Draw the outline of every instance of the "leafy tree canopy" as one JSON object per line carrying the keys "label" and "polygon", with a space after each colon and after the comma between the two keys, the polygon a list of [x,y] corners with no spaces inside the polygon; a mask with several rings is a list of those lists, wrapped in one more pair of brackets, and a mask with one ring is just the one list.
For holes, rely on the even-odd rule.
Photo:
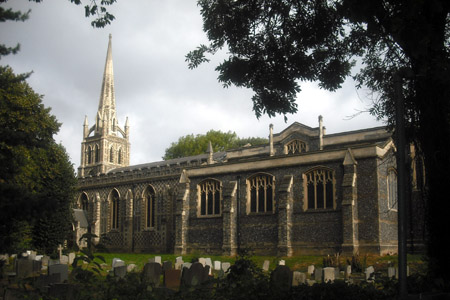
{"label": "leafy tree canopy", "polygon": [[36,94],[26,82],[22,76],[15,75],[10,67],[0,67],[0,220],[0,252],[19,250],[21,241],[27,238],[30,242],[27,246],[33,245],[47,252],[52,250],[67,237],[71,222],[70,206],[73,198],[76,181],[73,168],[63,147],[55,143],[53,135],[57,133],[60,125],[50,113],[50,109],[44,107],[41,101],[42,96]]}
{"label": "leafy tree canopy", "polygon": [[248,144],[257,145],[268,143],[268,139],[251,137],[247,138],[239,138],[236,133],[230,131],[226,132],[211,130],[204,134],[198,134],[194,136],[193,134],[187,135],[179,138],[177,142],[173,142],[170,147],[165,150],[164,160],[196,155],[206,153],[208,147],[210,141],[214,152],[222,151],[234,148],[238,148]]}
{"label": "leafy tree canopy", "polygon": [[449,238],[442,237],[441,230],[447,226],[445,213],[450,211],[450,203],[446,197],[450,180],[450,158],[448,154],[450,141],[450,0],[372,0],[368,1],[346,0],[199,0],[204,29],[210,42],[187,54],[186,59],[191,69],[209,60],[207,56],[226,47],[230,56],[215,68],[219,72],[218,80],[226,86],[232,85],[254,89],[253,110],[257,116],[295,113],[298,109],[295,100],[301,89],[300,83],[304,81],[316,81],[321,88],[331,91],[340,88],[346,77],[353,76],[359,87],[367,87],[374,92],[374,104],[370,113],[380,118],[386,117],[392,129],[395,122],[395,98],[401,98],[405,105],[406,138],[408,142],[414,142],[425,161],[427,188],[424,194],[427,198],[428,230],[428,252],[432,269],[439,276],[450,279],[449,273],[445,271],[450,265],[446,251]]}

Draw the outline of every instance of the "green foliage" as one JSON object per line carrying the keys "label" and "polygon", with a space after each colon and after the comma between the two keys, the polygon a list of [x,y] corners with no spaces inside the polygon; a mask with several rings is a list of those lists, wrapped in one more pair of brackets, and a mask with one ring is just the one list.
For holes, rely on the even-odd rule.
{"label": "green foliage", "polygon": [[0,252],[18,250],[22,247],[19,242],[28,239],[23,239],[22,228],[32,228],[30,234],[32,245],[49,254],[56,245],[62,243],[70,229],[71,219],[70,206],[73,198],[76,181],[73,168],[63,147],[55,143],[53,136],[58,130],[60,125],[50,113],[50,109],[43,106],[40,95],[36,94],[25,81],[22,75],[16,76],[9,67],[0,67],[0,192],[2,196],[0,204]]}
{"label": "green foliage", "polygon": [[202,154],[206,153],[208,147],[210,141],[214,152],[223,151],[244,146],[249,143],[252,145],[260,145],[268,142],[267,139],[261,138],[244,138],[242,139],[237,136],[235,132],[227,131],[229,132],[210,130],[205,134],[198,134],[195,136],[192,134],[180,137],[177,142],[173,142],[170,147],[165,150],[164,160]]}

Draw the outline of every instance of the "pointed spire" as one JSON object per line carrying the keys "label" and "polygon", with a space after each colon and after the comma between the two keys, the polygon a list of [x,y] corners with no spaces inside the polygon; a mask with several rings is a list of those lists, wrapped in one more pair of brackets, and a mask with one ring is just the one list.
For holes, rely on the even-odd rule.
{"label": "pointed spire", "polygon": [[100,98],[98,112],[104,122],[105,129],[107,135],[113,128],[113,126],[116,119],[114,84],[113,64],[112,57],[112,36],[110,33],[104,72]]}

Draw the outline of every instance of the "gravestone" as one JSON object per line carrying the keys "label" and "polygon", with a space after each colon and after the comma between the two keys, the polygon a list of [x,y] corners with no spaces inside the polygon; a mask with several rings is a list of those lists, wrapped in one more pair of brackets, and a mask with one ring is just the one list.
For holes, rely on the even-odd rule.
{"label": "gravestone", "polygon": [[292,278],[292,273],[288,266],[284,265],[279,265],[272,271],[271,276],[271,284],[278,289],[287,290],[291,288],[293,279]]}
{"label": "gravestone", "polygon": [[164,286],[167,288],[178,290],[180,286],[181,276],[181,270],[170,269],[164,271]]}
{"label": "gravestone", "polygon": [[170,261],[164,261],[162,267],[164,272],[166,270],[171,270],[172,268],[172,262]]}
{"label": "gravestone", "polygon": [[119,258],[113,258],[112,263],[112,267],[113,269],[120,266],[125,266],[125,262],[123,261]]}
{"label": "gravestone", "polygon": [[203,266],[204,268],[206,264],[206,259],[202,257],[201,256],[198,260],[198,262],[202,264]]}
{"label": "gravestone", "polygon": [[113,270],[113,271],[115,277],[124,278],[127,272],[127,268],[124,264],[124,266],[116,266]]}
{"label": "gravestone", "polygon": [[33,261],[28,259],[29,258],[21,258],[16,260],[16,276],[19,278],[25,278],[31,276],[33,272]]}
{"label": "gravestone", "polygon": [[174,268],[178,270],[181,270],[184,262],[182,261],[176,261],[175,264]]}
{"label": "gravestone", "polygon": [[388,278],[394,278],[396,275],[396,269],[393,267],[388,267]]}
{"label": "gravestone", "polygon": [[222,265],[222,269],[224,272],[225,274],[231,266],[232,265],[228,262],[223,262]]}
{"label": "gravestone", "polygon": [[75,253],[72,252],[68,254],[68,262],[71,266],[72,265],[75,258],[76,257]]}
{"label": "gravestone", "polygon": [[263,264],[263,270],[267,272],[268,271],[270,266],[270,262],[269,260],[265,260]]}
{"label": "gravestone", "polygon": [[327,283],[330,282],[334,282],[335,278],[335,268],[331,267],[325,267],[327,268],[323,268],[323,282]]}
{"label": "gravestone", "polygon": [[60,263],[63,264],[67,264],[69,263],[69,259],[67,255],[62,255],[60,258]]}
{"label": "gravestone", "polygon": [[314,274],[315,267],[314,265],[310,265],[309,267],[308,265],[308,268],[307,272],[310,276]]}
{"label": "gravestone", "polygon": [[48,262],[48,266],[58,264],[60,264],[60,260],[58,259],[49,259]]}
{"label": "gravestone", "polygon": [[365,279],[367,280],[374,279],[374,270],[373,266],[370,266],[366,268],[365,273]]}
{"label": "gravestone", "polygon": [[42,266],[42,261],[38,260],[32,260],[32,263],[33,273],[37,273],[41,272]]}
{"label": "gravestone", "polygon": [[177,263],[178,262],[182,264],[183,262],[184,264],[183,258],[182,260],[182,256],[179,256],[178,258],[177,256],[175,262]]}
{"label": "gravestone", "polygon": [[144,280],[155,286],[159,286],[160,282],[160,277],[162,273],[162,269],[161,264],[160,264],[156,262],[150,262],[146,264],[145,264],[143,272]]}
{"label": "gravestone", "polygon": [[55,265],[50,265],[48,268],[48,275],[56,274],[60,274],[60,283],[64,282],[68,280],[68,265],[66,264],[53,264]]}
{"label": "gravestone", "polygon": [[148,260],[149,264],[150,262],[154,262],[157,263],[162,264],[161,256],[156,256],[151,258]]}
{"label": "gravestone", "polygon": [[45,255],[36,255],[35,258],[35,260],[40,261],[41,261],[44,256]]}
{"label": "gravestone", "polygon": [[219,261],[214,261],[214,270],[221,270],[221,262]]}
{"label": "gravestone", "polygon": [[351,274],[351,265],[346,265],[345,270],[345,275],[347,279]]}
{"label": "gravestone", "polygon": [[317,282],[323,281],[323,275],[322,268],[318,267],[314,269],[314,280]]}
{"label": "gravestone", "polygon": [[128,265],[127,266],[127,272],[132,272],[136,270],[137,266],[134,264],[130,264]]}
{"label": "gravestone", "polygon": [[293,273],[293,277],[292,286],[299,286],[300,284],[304,284],[306,281],[306,274],[301,272],[295,271]]}
{"label": "gravestone", "polygon": [[33,260],[35,260],[37,253],[36,251],[30,250],[32,251],[27,251],[28,255],[28,259]]}
{"label": "gravestone", "polygon": [[285,265],[285,260],[280,260],[279,263],[279,265]]}
{"label": "gravestone", "polygon": [[205,263],[206,265],[210,267],[209,275],[213,274],[212,273],[212,270],[213,266],[211,258],[206,258]]}
{"label": "gravestone", "polygon": [[209,270],[209,266],[203,267],[203,265],[199,262],[194,262],[189,269],[183,267],[183,271],[181,277],[181,284],[184,286],[188,287],[200,285],[208,279]]}

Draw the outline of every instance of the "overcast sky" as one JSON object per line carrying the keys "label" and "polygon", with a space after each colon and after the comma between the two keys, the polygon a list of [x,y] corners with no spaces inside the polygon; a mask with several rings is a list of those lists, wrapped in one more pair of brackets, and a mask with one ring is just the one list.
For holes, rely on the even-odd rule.
{"label": "overcast sky", "polygon": [[65,146],[75,167],[79,167],[84,115],[88,116],[89,126],[93,125],[98,105],[109,34],[111,33],[115,80],[116,108],[119,125],[123,127],[127,115],[130,123],[131,165],[161,160],[166,148],[182,135],[206,133],[210,129],[236,132],[239,137],[268,137],[270,123],[274,123],[274,133],[279,132],[295,121],[314,127],[318,127],[318,116],[322,114],[328,134],[384,125],[366,112],[348,121],[348,117],[362,110],[367,110],[371,103],[365,91],[357,91],[352,80],[347,81],[342,89],[334,93],[320,90],[315,83],[303,85],[297,100],[299,111],[296,115],[288,115],[288,123],[281,115],[275,118],[261,117],[258,121],[252,110],[252,91],[233,87],[225,90],[217,80],[216,65],[226,57],[224,53],[196,69],[189,70],[185,61],[185,54],[207,40],[202,28],[202,20],[195,0],[121,0],[109,9],[116,18],[111,25],[103,29],[95,29],[90,26],[90,20],[84,17],[84,8],[63,0],[45,0],[41,5],[25,0],[11,0],[1,6],[32,10],[30,19],[25,22],[13,22],[1,23],[0,42],[12,46],[20,42],[21,52],[2,58],[0,64],[9,64],[16,73],[34,71],[28,82],[37,93],[44,95],[44,105],[52,108],[52,112],[63,125],[55,139]]}

